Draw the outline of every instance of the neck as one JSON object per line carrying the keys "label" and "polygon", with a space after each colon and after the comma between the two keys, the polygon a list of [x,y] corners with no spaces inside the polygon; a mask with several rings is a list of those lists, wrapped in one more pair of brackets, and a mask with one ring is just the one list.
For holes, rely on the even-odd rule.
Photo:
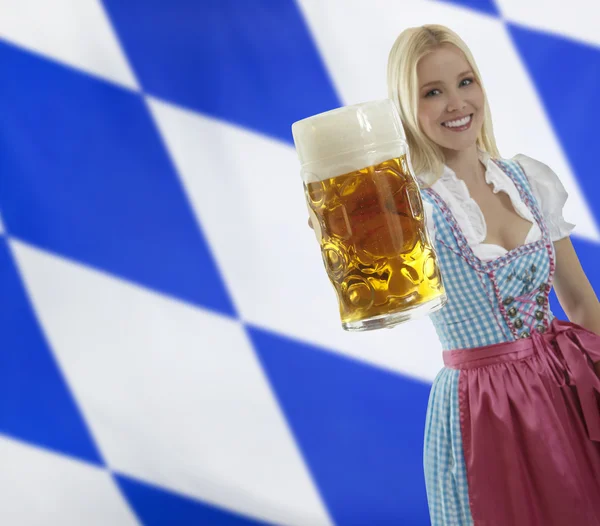
{"label": "neck", "polygon": [[462,179],[468,184],[478,182],[482,180],[481,174],[485,172],[484,165],[480,162],[477,145],[473,143],[473,146],[465,150],[448,150],[444,151],[445,159],[445,164],[454,171],[458,178]]}

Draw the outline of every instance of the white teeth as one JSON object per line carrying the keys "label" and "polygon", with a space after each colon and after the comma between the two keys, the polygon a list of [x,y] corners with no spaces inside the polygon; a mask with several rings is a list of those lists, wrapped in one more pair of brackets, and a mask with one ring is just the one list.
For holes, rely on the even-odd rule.
{"label": "white teeth", "polygon": [[441,124],[445,126],[448,127],[459,127],[464,126],[470,122],[471,118],[471,116],[470,115],[461,119],[453,121],[448,121]]}

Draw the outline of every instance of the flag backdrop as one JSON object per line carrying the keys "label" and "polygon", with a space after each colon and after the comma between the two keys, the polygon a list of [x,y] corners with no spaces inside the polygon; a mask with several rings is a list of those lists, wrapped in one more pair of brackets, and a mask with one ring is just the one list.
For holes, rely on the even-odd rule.
{"label": "flag backdrop", "polygon": [[[564,217],[578,225],[572,238],[591,282],[600,291],[599,177],[597,169],[600,75],[599,8],[595,0],[468,0],[443,2],[427,0],[0,0],[0,525],[120,526],[146,525],[429,525],[422,467],[423,428],[430,384],[442,365],[440,347],[428,318],[387,330],[351,334],[341,331],[333,289],[327,280],[307,215],[290,128],[293,121],[343,105],[386,97],[386,55],[402,28],[439,22],[455,29],[472,48],[487,87],[500,151],[507,158],[521,152],[545,162],[557,172],[570,195]],[[553,309],[565,317],[554,298]]]}

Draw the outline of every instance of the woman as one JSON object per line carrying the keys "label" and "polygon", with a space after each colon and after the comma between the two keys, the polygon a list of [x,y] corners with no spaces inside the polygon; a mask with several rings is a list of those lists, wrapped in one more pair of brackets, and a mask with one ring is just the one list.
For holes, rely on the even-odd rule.
{"label": "woman", "polygon": [[[409,144],[413,168],[420,181],[429,231],[435,246],[448,297],[447,305],[431,317],[444,349],[444,366],[431,389],[426,425],[424,461],[429,508],[433,525],[547,526],[600,525],[600,381],[593,371],[600,368],[600,305],[584,273],[568,236],[574,227],[561,217],[567,195],[558,178],[548,167],[524,155],[502,160],[495,145],[490,112],[479,71],[467,46],[454,32],[442,26],[430,25],[406,30],[399,36],[390,52],[388,66],[389,96],[399,108]],[[548,306],[548,295],[553,283],[560,302],[572,323],[555,320]]]}

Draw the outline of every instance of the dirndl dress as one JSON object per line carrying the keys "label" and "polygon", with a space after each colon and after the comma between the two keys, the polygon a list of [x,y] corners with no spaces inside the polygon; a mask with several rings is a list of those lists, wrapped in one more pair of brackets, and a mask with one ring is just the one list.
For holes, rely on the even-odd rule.
{"label": "dirndl dress", "polygon": [[448,298],[446,307],[430,315],[443,347],[444,366],[433,382],[427,411],[424,446],[425,481],[432,526],[600,526],[600,381],[593,370],[593,362],[600,361],[600,337],[578,325],[556,319],[550,310],[548,298],[555,269],[555,252],[548,230],[522,167],[515,161],[494,161],[511,179],[543,232],[540,240],[519,247],[492,261],[483,261],[476,257],[447,205],[430,187],[422,190],[422,197],[432,205],[436,230],[434,243]]}

